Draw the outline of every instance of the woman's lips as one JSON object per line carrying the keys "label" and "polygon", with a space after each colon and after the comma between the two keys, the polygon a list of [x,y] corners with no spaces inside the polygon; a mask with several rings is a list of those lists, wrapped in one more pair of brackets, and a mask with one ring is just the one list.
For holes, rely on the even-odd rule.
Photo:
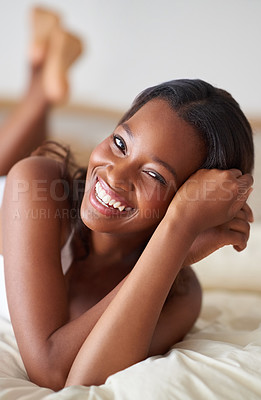
{"label": "woman's lips", "polygon": [[125,199],[112,190],[110,188],[101,178],[97,178],[96,182],[91,191],[90,196],[90,200],[91,204],[103,214],[106,215],[125,214],[135,209],[131,205],[127,203]]}
{"label": "woman's lips", "polygon": [[[118,208],[122,211],[124,209],[120,209],[123,206],[125,210],[129,211],[134,208],[126,201],[126,199],[121,196],[110,188],[109,186],[102,178],[98,177],[96,185],[96,189],[98,193],[98,196],[107,204],[116,208]],[[120,205],[115,205],[120,202]],[[113,202],[113,204],[109,203]]]}

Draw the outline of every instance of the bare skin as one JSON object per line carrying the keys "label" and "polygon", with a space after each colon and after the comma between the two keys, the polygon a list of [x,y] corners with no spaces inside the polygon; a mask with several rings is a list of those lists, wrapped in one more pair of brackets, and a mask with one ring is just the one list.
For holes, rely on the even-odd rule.
{"label": "bare skin", "polygon": [[46,138],[46,121],[48,110],[50,105],[43,91],[42,84],[42,80],[41,76],[42,72],[40,68],[33,68],[31,74],[31,82],[28,90],[24,97],[16,109],[6,120],[0,127],[0,140],[1,144],[0,151],[0,176],[6,175],[12,166],[18,161],[26,156],[28,156],[32,150],[41,144]]}
{"label": "bare skin", "polygon": [[[204,149],[194,130],[178,117],[163,100],[148,103],[127,122],[132,135],[122,126],[117,128],[114,136],[109,137],[93,152],[90,162],[81,213],[84,223],[91,228],[91,253],[83,262],[74,262],[67,275],[63,276],[60,259],[60,250],[68,231],[68,219],[56,217],[69,205],[53,198],[49,189],[53,181],[61,176],[60,165],[54,161],[39,157],[30,158],[22,161],[13,168],[8,176],[4,204],[3,230],[8,299],[12,321],[21,354],[30,378],[35,383],[57,390],[65,386],[80,384],[85,385],[102,384],[109,375],[127,367],[151,355],[164,353],[188,332],[199,314],[201,301],[201,291],[197,279],[189,267],[182,269],[187,260],[201,258],[225,244],[232,244],[240,249],[244,248],[247,242],[251,212],[246,203],[252,178],[237,171],[199,171],[196,176],[199,193],[199,201],[188,201],[187,195],[192,197],[192,180],[185,180],[198,169],[204,156]],[[131,204],[132,209],[129,213],[108,215],[95,200],[93,189],[97,179],[109,185],[111,191]],[[232,197],[229,201],[213,202],[203,197],[201,188],[208,178],[216,181],[215,190],[210,192],[210,196],[224,196],[228,193],[222,189],[222,181],[229,181]],[[17,182],[23,179],[26,183],[45,179],[46,195],[44,199],[35,199],[33,185],[19,193],[19,202],[9,200],[17,197]],[[172,287],[180,270],[188,278],[183,294],[178,288]],[[47,211],[51,217],[34,219],[29,217],[31,209]],[[237,194],[243,184],[247,189],[245,197],[237,200]],[[165,166],[167,162],[176,171],[175,176]],[[150,218],[145,217],[148,210],[157,212]],[[161,184],[156,173],[165,179],[166,185]],[[150,237],[148,244],[143,252],[141,248]],[[122,138],[127,150],[123,151]],[[12,250],[16,242],[16,252]],[[202,150],[195,152],[195,147]],[[217,234],[220,240],[216,242]]]}
{"label": "bare skin", "polygon": [[[96,385],[104,383],[108,376],[152,355],[162,354],[184,337],[193,325],[200,311],[201,301],[201,290],[196,276],[188,265],[203,258],[220,247],[231,244],[240,252],[247,244],[252,213],[246,202],[252,183],[252,178],[237,171],[197,171],[204,160],[206,150],[194,129],[178,117],[164,100],[155,100],[148,103],[95,149],[90,160],[81,210],[81,218],[91,231],[90,254],[79,262],[76,254],[70,269],[64,277],[61,264],[61,249],[70,234],[70,224],[65,211],[69,211],[69,205],[63,191],[61,165],[56,161],[42,157],[31,157],[18,162],[30,148],[31,144],[45,137],[45,121],[50,105],[67,97],[67,69],[80,52],[79,43],[60,29],[55,41],[50,45],[50,31],[55,32],[60,23],[54,14],[38,10],[33,17],[42,19],[41,29],[35,33],[31,48],[32,66],[34,72],[31,89],[15,115],[10,118],[2,129],[1,143],[9,153],[1,167],[4,174],[15,163],[8,174],[3,205],[2,225],[4,254],[8,302],[12,321],[20,352],[30,379],[37,384],[57,390],[70,385]],[[111,210],[98,200],[94,190],[98,181],[113,198],[129,206],[129,211]],[[210,199],[203,194],[207,180],[216,182],[209,192]],[[226,201],[212,202],[213,198],[224,198],[228,192],[233,195]],[[242,187],[246,188],[244,197],[237,199]],[[178,274],[184,281],[179,285],[176,280]],[[193,201],[194,192],[198,193],[198,201]],[[223,187],[223,181],[229,182],[227,188]],[[20,146],[25,146],[20,154]]]}
{"label": "bare skin", "polygon": [[60,25],[60,18],[57,14],[50,10],[40,7],[36,7],[31,10],[31,40],[29,50],[29,58],[30,62],[33,67],[37,67],[42,66],[45,61],[48,51],[48,44],[54,32]]}
{"label": "bare skin", "polygon": [[45,95],[50,103],[59,103],[66,100],[69,88],[67,78],[67,72],[70,67],[82,52],[82,44],[80,39],[75,35],[65,30],[62,26],[59,15],[49,10],[39,7],[32,9],[31,15],[32,35],[29,52],[29,59],[33,67],[43,67],[43,83]]}
{"label": "bare skin", "polygon": [[[65,30],[61,25],[60,17],[50,10],[38,7],[31,11],[31,40],[29,50],[29,64],[31,75],[29,86],[16,109],[9,115],[0,127],[0,176],[7,175],[12,166],[20,160],[28,156],[47,139],[47,125],[49,112],[54,105],[64,102],[67,99],[69,90],[67,78],[69,68],[79,56],[82,51],[81,41],[75,36]],[[0,230],[0,253],[2,253],[2,233]],[[0,210],[0,224],[1,222],[1,208]]]}
{"label": "bare skin", "polygon": [[61,26],[59,18],[54,12],[40,8],[35,8],[32,12],[32,37],[30,45],[29,58],[29,62],[31,73],[31,79],[28,90],[16,109],[6,120],[0,128],[0,176],[6,175],[12,166],[18,161],[27,156],[46,139],[47,135],[46,128],[47,117],[50,109],[53,105],[64,102],[67,98],[69,92],[67,77],[69,69],[82,52],[82,47],[80,39],[74,35],[68,32]]}
{"label": "bare skin", "polygon": [[55,103],[67,100],[69,89],[67,74],[68,70],[72,64],[80,55],[82,51],[82,45],[80,40],[74,35],[64,30],[60,27],[56,27],[49,46],[48,53],[48,57],[47,57],[43,72],[43,78],[46,95],[50,102]]}

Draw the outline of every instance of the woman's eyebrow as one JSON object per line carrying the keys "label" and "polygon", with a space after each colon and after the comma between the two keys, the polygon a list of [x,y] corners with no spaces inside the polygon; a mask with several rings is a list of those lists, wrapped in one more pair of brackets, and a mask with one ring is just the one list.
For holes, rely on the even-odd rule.
{"label": "woman's eyebrow", "polygon": [[124,129],[131,139],[133,139],[133,135],[134,137],[133,133],[130,128],[128,124],[126,123],[122,123],[121,125]]}
{"label": "woman's eyebrow", "polygon": [[174,177],[177,182],[177,176],[176,172],[173,167],[172,167],[167,163],[164,161],[160,159],[156,156],[152,156],[152,160],[157,163],[161,165],[167,169]]}

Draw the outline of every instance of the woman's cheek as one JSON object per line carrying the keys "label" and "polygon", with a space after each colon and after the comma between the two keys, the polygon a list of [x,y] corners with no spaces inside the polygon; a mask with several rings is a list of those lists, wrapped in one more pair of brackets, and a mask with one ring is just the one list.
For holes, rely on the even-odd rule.
{"label": "woman's cheek", "polygon": [[149,218],[149,213],[152,219],[156,219],[159,220],[163,218],[170,202],[169,197],[170,196],[166,196],[166,190],[163,189],[157,185],[152,189],[154,190],[147,190],[145,193],[145,197],[144,195],[145,200],[142,207],[144,215],[148,216]]}
{"label": "woman's cheek", "polygon": [[109,156],[110,152],[109,139],[107,138],[95,147],[90,156],[89,162],[89,166],[91,163],[92,165],[101,164],[99,163],[103,164],[105,160],[107,160]]}

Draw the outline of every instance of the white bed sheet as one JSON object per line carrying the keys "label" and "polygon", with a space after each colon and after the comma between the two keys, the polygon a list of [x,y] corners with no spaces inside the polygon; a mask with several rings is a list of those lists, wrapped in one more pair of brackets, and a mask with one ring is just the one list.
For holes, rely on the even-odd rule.
{"label": "white bed sheet", "polygon": [[87,400],[115,400],[162,400],[175,399],[179,400],[198,399],[254,400],[261,398],[261,294],[256,292],[234,292],[215,290],[207,290],[205,294],[201,315],[192,331],[183,341],[175,345],[171,351],[164,356],[152,357],[109,377],[104,385],[97,387],[85,387],[77,386],[67,388],[55,393],[49,389],[41,388],[29,382],[18,351],[11,324],[4,319],[0,319],[0,398],[6,400],[26,399],[30,400],[53,399],[74,399],[83,398]]}

